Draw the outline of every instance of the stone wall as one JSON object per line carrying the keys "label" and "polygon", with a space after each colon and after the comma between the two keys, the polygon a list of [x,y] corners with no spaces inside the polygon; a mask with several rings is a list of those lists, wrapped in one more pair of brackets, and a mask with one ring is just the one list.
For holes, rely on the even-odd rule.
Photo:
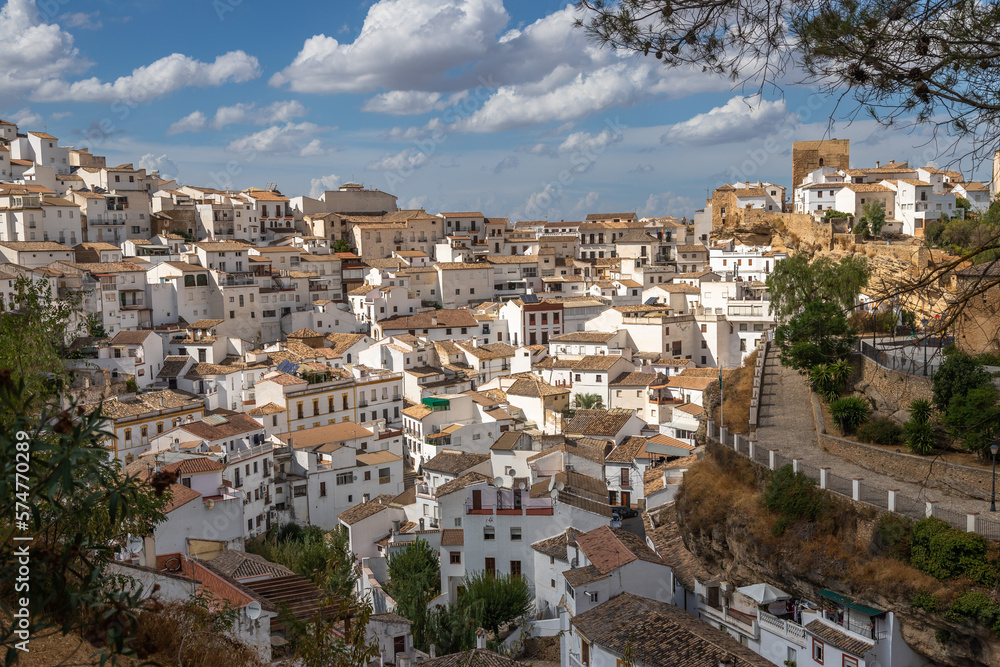
{"label": "stone wall", "polygon": [[792,188],[797,188],[808,173],[817,169],[821,166],[826,166],[838,169],[850,169],[850,145],[849,140],[827,139],[818,141],[794,141],[792,147]]}
{"label": "stone wall", "polygon": [[992,481],[992,471],[945,462],[934,457],[923,457],[864,444],[827,434],[821,433],[819,437],[820,446],[829,453],[840,457],[873,472],[891,476],[903,481],[941,490],[947,490],[984,500],[989,500]]}
{"label": "stone wall", "polygon": [[866,357],[855,355],[851,360],[856,370],[851,380],[855,391],[862,393],[875,401],[878,412],[891,417],[902,423],[909,419],[908,405],[915,399],[932,399],[933,382],[929,377],[915,376],[883,368]]}

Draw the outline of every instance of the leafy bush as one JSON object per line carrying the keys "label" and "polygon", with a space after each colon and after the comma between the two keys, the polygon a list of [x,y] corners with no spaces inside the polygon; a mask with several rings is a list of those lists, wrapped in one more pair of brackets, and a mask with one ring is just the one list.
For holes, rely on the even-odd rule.
{"label": "leafy bush", "polygon": [[910,419],[922,422],[929,422],[933,413],[933,405],[931,401],[927,399],[915,399],[910,403],[909,407]]}
{"label": "leafy bush", "polygon": [[782,534],[791,522],[798,519],[806,519],[814,522],[822,511],[823,497],[814,482],[800,473],[795,473],[789,464],[773,472],[763,494],[764,505],[770,511],[780,514],[781,518],[775,523],[774,532],[776,536]]}
{"label": "leafy bush", "polygon": [[825,364],[819,364],[811,368],[809,372],[810,382],[815,391],[828,401],[833,401],[843,393],[853,369],[845,358],[837,361]]}
{"label": "leafy bush", "polygon": [[933,395],[934,403],[941,412],[948,413],[953,397],[963,396],[976,389],[991,385],[991,379],[980,361],[974,357],[956,350],[952,350],[946,353],[946,359],[933,375]]}
{"label": "leafy bush", "polygon": [[991,384],[970,390],[966,393],[956,394],[952,396],[944,421],[950,436],[960,443],[967,451],[981,453],[1000,436],[1000,410],[996,388]]}
{"label": "leafy bush", "polygon": [[861,397],[851,396],[837,399],[829,404],[830,413],[844,434],[850,434],[869,419],[871,409],[869,403]]}
{"label": "leafy bush", "polygon": [[915,399],[909,405],[910,419],[904,424],[904,438],[908,448],[913,454],[926,455],[932,452],[936,444],[934,429],[930,421],[933,410],[933,404],[928,399]]}
{"label": "leafy bush", "polygon": [[876,525],[872,539],[873,550],[877,553],[886,555],[908,563],[911,555],[911,544],[913,525],[913,520],[893,513],[889,513],[882,516]]}
{"label": "leafy bush", "polygon": [[911,602],[911,607],[922,609],[929,612],[934,613],[938,611],[940,607],[940,600],[934,595],[926,591],[921,591],[914,596]]}
{"label": "leafy bush", "polygon": [[911,564],[920,570],[940,580],[945,580],[963,576],[967,577],[977,584],[985,586],[995,586],[1000,580],[996,562],[990,561],[988,555],[988,543],[982,536],[959,530],[938,519],[927,518],[916,522],[912,531]]}
{"label": "leafy bush", "polygon": [[959,622],[966,621],[977,622],[992,629],[996,633],[1000,634],[1000,605],[984,593],[980,591],[969,591],[958,597],[945,614],[946,619]]}
{"label": "leafy bush", "polygon": [[872,421],[866,422],[857,429],[857,436],[859,440],[866,443],[889,446],[894,446],[900,444],[903,440],[903,427],[890,418],[881,418]]}
{"label": "leafy bush", "polygon": [[855,331],[850,325],[842,309],[834,302],[813,301],[806,304],[803,310],[778,327],[775,332],[775,343],[780,351],[782,364],[789,367],[804,369],[844,359],[849,355],[854,345]]}

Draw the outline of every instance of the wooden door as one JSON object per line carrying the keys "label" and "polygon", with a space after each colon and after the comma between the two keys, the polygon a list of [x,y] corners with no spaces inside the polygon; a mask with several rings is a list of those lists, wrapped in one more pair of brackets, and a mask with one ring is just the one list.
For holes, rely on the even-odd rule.
{"label": "wooden door", "polygon": [[485,560],[485,571],[494,576],[496,571],[495,559],[487,557]]}
{"label": "wooden door", "polygon": [[630,492],[621,491],[621,502],[622,506],[627,507],[631,507],[630,502]]}
{"label": "wooden door", "polygon": [[473,510],[478,510],[482,509],[482,494],[481,490],[473,490],[472,502],[472,506]]}

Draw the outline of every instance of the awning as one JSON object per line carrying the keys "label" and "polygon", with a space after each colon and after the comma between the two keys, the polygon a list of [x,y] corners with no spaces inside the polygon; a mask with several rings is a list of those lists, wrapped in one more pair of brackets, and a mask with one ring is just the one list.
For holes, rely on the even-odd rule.
{"label": "awning", "polygon": [[736,590],[745,596],[752,598],[758,605],[767,604],[777,601],[791,599],[791,595],[766,583],[761,583],[739,588]]}
{"label": "awning", "polygon": [[883,615],[887,613],[886,611],[856,603],[850,598],[841,594],[825,589],[818,591],[818,595],[822,597],[846,607],[853,609],[869,616],[875,617]]}
{"label": "awning", "polygon": [[432,397],[422,398],[421,402],[423,405],[431,407],[450,407],[450,400],[448,399]]}

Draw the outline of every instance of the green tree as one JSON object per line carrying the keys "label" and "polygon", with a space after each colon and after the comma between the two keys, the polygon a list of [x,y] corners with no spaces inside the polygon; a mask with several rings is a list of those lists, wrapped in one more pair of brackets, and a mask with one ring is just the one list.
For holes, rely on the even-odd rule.
{"label": "green tree", "polygon": [[349,547],[349,538],[345,529],[340,525],[327,533],[312,525],[303,529],[295,524],[288,524],[280,529],[273,529],[263,536],[249,540],[245,544],[246,551],[287,567],[301,576],[315,578],[320,572],[324,575],[323,586],[331,594],[338,598],[351,596],[358,578],[354,569],[355,557]]}
{"label": "green tree", "polygon": [[412,630],[416,646],[426,647],[427,609],[428,605],[440,592],[440,568],[438,552],[425,540],[419,538],[390,556],[388,563],[389,582],[385,586],[386,591],[396,602],[398,613],[413,622]]}
{"label": "green tree", "polygon": [[991,385],[986,385],[953,396],[943,419],[950,436],[960,443],[968,451],[984,455],[987,449],[1000,435],[1000,410],[996,388]]}
{"label": "green tree", "polygon": [[1000,132],[1000,107],[993,92],[1000,88],[1000,37],[994,27],[1000,23],[1000,4],[977,4],[954,0],[937,3],[886,2],[871,0],[793,0],[776,4],[737,0],[722,4],[700,0],[578,0],[579,23],[596,43],[654,58],[668,68],[694,68],[726,78],[753,91],[784,84],[783,77],[794,70],[805,73],[798,81],[819,86],[821,93],[845,101],[838,109],[851,117],[862,112],[890,127],[903,118],[910,122],[931,124],[958,136],[968,135],[982,147],[993,147]]}
{"label": "green tree", "polygon": [[946,352],[945,358],[933,376],[933,400],[939,411],[946,414],[954,396],[966,394],[974,389],[991,384],[991,377],[977,358],[957,350],[950,350]]}
{"label": "green tree", "polygon": [[[306,620],[297,619],[286,606],[278,615],[286,626],[292,648],[303,667],[354,667],[367,664],[378,657],[380,648],[377,639],[368,639],[366,631],[372,612],[371,603],[366,600],[359,603],[348,598],[338,598],[327,596],[321,609],[313,618]],[[322,586],[322,575],[315,581]],[[346,618],[350,620],[341,627]]]}
{"label": "green tree", "polygon": [[833,362],[818,364],[809,369],[810,382],[814,390],[829,402],[840,396],[846,388],[849,379],[854,369],[846,359],[841,359]]}
{"label": "green tree", "polygon": [[829,407],[831,416],[837,423],[844,434],[850,434],[868,420],[871,410],[869,403],[864,398],[857,396],[850,396],[837,399],[830,403]]}
{"label": "green tree", "polygon": [[533,610],[533,599],[526,578],[511,574],[495,574],[482,571],[469,574],[465,579],[465,590],[460,601],[462,606],[476,619],[480,627],[497,634],[501,626],[527,615]]}
{"label": "green tree", "polygon": [[12,300],[4,311],[0,311],[0,369],[9,369],[14,383],[24,380],[26,392],[42,397],[55,395],[69,378],[62,351],[74,330],[73,320],[78,310],[78,301],[70,297],[62,298],[53,294],[48,282],[31,280],[20,276],[15,282]]}
{"label": "green tree", "polygon": [[801,474],[794,472],[792,465],[786,465],[772,473],[763,494],[763,502],[766,509],[780,515],[782,520],[776,523],[774,531],[776,535],[782,534],[790,522],[800,519],[815,521],[823,508],[823,497],[813,481]]}
{"label": "green tree", "polygon": [[574,404],[577,409],[604,409],[603,399],[599,394],[593,393],[588,393],[586,394],[577,394],[574,400]]}
{"label": "green tree", "polygon": [[337,239],[332,242],[331,251],[335,253],[346,253],[353,252],[353,249],[347,241],[343,239]]}
{"label": "green tree", "polygon": [[838,306],[846,313],[854,308],[858,297],[868,282],[871,271],[864,256],[848,256],[837,261],[824,257],[811,262],[806,254],[799,252],[776,264],[766,281],[771,298],[770,304],[771,312],[783,320],[801,312],[810,302],[825,301]]}
{"label": "green tree", "polygon": [[886,216],[884,205],[880,202],[868,202],[863,205],[863,213],[854,230],[854,234],[860,234],[876,237],[880,235],[885,223]]}
{"label": "green tree", "polygon": [[849,323],[842,309],[836,304],[828,302],[814,301],[805,305],[803,310],[778,327],[775,332],[775,342],[781,353],[781,363],[786,366],[802,369],[808,369],[820,364],[832,363],[847,357],[853,348],[855,332]]}
{"label": "green tree", "polygon": [[[153,486],[123,472],[118,462],[110,459],[102,441],[110,434],[102,429],[106,419],[99,410],[88,413],[81,409],[60,410],[56,399],[29,389],[26,379],[12,380],[12,369],[0,370],[0,411],[6,422],[0,430],[0,510],[7,519],[0,524],[0,550],[2,554],[0,609],[9,619],[19,609],[22,596],[28,600],[26,625],[0,623],[8,666],[18,659],[15,643],[24,639],[19,630],[37,638],[48,631],[63,634],[84,632],[99,643],[106,642],[105,657],[135,653],[132,638],[142,601],[142,591],[106,574],[105,569],[128,536],[149,536],[156,524],[164,520],[163,510],[171,495],[164,485]],[[16,589],[23,549],[27,549],[30,566],[30,592]]]}

